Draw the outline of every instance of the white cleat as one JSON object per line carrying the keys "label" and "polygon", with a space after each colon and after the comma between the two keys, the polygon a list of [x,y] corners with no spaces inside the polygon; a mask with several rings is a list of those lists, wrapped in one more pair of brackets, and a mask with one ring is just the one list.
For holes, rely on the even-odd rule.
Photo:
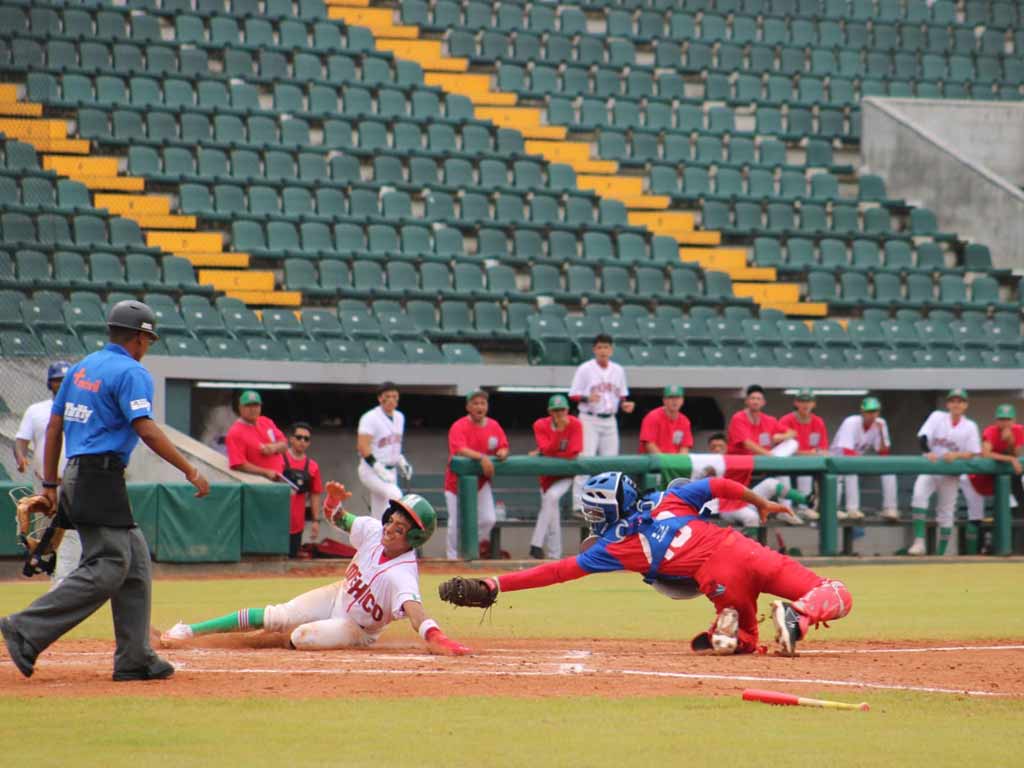
{"label": "white cleat", "polygon": [[775,515],[774,519],[787,524],[796,526],[804,524],[804,520],[792,512],[787,512]]}
{"label": "white cleat", "polygon": [[735,653],[737,646],[738,622],[738,612],[733,608],[724,608],[718,616],[711,637],[712,650],[715,655],[731,655]]}
{"label": "white cleat", "polygon": [[927,552],[925,540],[922,538],[916,538],[907,550],[907,554],[911,556],[921,556],[926,555]]}
{"label": "white cleat", "polygon": [[809,507],[803,507],[798,510],[798,515],[806,521],[816,521],[820,519],[820,515],[817,510]]}
{"label": "white cleat", "polygon": [[790,604],[779,601],[773,601],[771,605],[771,613],[776,632],[776,640],[779,654],[785,656],[794,656],[796,652],[796,644],[801,638],[799,617]]}
{"label": "white cleat", "polygon": [[880,514],[881,519],[885,521],[897,523],[901,522],[901,517],[898,509],[885,509]]}
{"label": "white cleat", "polygon": [[862,511],[856,509],[854,510],[846,510],[845,512],[836,514],[840,519],[857,521],[859,520],[863,520],[865,516]]}
{"label": "white cleat", "polygon": [[161,641],[175,641],[188,640],[193,638],[194,634],[191,626],[180,621],[161,635]]}

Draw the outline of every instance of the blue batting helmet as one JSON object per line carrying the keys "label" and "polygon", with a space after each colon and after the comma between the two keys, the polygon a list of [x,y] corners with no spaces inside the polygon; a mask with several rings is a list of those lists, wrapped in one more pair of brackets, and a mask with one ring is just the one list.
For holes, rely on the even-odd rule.
{"label": "blue batting helmet", "polygon": [[47,382],[63,379],[70,367],[70,363],[61,360],[53,362],[48,368],[47,373]]}
{"label": "blue batting helmet", "polygon": [[619,472],[605,472],[590,477],[584,485],[581,499],[584,518],[590,523],[594,533],[600,535],[610,526],[632,513],[638,498],[638,490],[633,480],[626,474]]}

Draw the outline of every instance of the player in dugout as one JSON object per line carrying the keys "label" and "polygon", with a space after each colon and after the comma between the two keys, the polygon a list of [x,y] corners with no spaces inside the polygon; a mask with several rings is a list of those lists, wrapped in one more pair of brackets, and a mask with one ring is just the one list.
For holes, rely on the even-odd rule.
{"label": "player in dugout", "polygon": [[720,527],[700,514],[711,499],[740,499],[757,507],[763,518],[787,510],[783,505],[767,500],[737,482],[722,477],[675,485],[665,492],[651,510],[642,503],[637,511],[638,492],[632,479],[620,472],[608,472],[590,477],[583,490],[584,514],[593,532],[578,555],[517,572],[484,579],[454,578],[439,586],[440,598],[456,605],[490,607],[502,591],[533,589],[574,580],[595,573],[625,570],[643,574],[643,580],[674,599],[688,599],[703,593],[715,605],[716,617],[709,630],[694,637],[690,647],[696,652],[724,655],[767,652],[758,637],[757,600],[762,591],[784,598],[773,602],[771,610],[780,655],[794,656],[797,643],[805,638],[810,627],[846,616],[852,608],[852,598],[844,583],[819,576],[795,560],[763,546],[731,528]]}

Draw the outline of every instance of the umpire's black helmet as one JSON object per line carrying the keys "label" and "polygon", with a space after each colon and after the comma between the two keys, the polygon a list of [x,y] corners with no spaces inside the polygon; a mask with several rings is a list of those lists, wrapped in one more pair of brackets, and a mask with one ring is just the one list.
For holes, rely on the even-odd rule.
{"label": "umpire's black helmet", "polygon": [[108,314],[107,321],[108,328],[116,327],[145,332],[155,339],[159,338],[156,332],[156,316],[150,307],[144,303],[136,300],[125,300],[119,302],[112,307]]}

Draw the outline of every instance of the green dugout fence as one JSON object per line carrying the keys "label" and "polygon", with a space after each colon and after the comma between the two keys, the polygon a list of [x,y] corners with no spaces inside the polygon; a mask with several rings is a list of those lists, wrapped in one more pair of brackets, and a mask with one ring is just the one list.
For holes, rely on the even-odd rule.
{"label": "green dugout fence", "polygon": [[[987,459],[930,462],[921,455],[859,457],[797,456],[788,457],[758,456],[753,459],[753,471],[757,474],[812,475],[819,482],[819,551],[822,556],[838,555],[839,526],[837,514],[838,480],[842,475],[922,475],[994,474],[994,550],[996,555],[1009,555],[1013,551],[1010,506],[1010,476],[1013,470],[1007,464]],[[621,471],[645,480],[642,486],[657,484],[663,486],[674,477],[689,476],[699,456],[675,455],[638,455],[611,457],[590,457],[570,460],[539,457],[511,456],[503,462],[494,461],[496,476],[556,476],[589,475],[605,471]],[[452,469],[458,478],[459,514],[459,553],[465,559],[477,558],[477,480],[481,472],[479,462],[463,457],[452,459]]]}

